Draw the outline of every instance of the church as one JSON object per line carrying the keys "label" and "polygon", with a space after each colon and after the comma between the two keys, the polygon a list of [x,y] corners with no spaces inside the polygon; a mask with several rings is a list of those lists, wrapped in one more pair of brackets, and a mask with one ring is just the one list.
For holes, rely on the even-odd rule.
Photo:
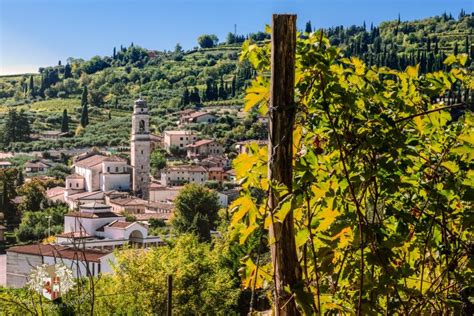
{"label": "church", "polygon": [[149,116],[147,104],[144,100],[139,99],[135,101],[132,118],[130,166],[125,159],[115,155],[108,155],[98,152],[90,152],[75,157],[73,163],[74,173],[66,177],[64,192],[64,201],[68,204],[71,209],[76,209],[82,204],[98,202],[105,203],[108,195],[120,192],[129,192],[131,196],[139,197],[147,201],[149,197],[150,175],[150,143]]}

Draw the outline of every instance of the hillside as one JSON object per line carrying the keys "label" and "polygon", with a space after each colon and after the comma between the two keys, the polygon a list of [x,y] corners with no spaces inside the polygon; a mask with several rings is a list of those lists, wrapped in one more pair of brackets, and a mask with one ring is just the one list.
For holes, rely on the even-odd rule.
{"label": "hillside", "polygon": [[[70,131],[74,132],[79,124],[82,110],[81,96],[86,85],[90,124],[85,130],[77,131],[76,136],[55,141],[4,142],[5,147],[18,151],[45,150],[53,148],[66,148],[86,146],[105,146],[128,145],[131,105],[138,96],[145,98],[151,108],[153,132],[159,133],[174,126],[178,118],[177,113],[181,109],[198,106],[209,107],[221,113],[218,123],[212,126],[195,126],[202,134],[221,139],[230,150],[232,143],[241,139],[265,137],[265,128],[257,122],[257,113],[242,122],[237,112],[242,102],[246,84],[255,74],[249,63],[239,63],[240,44],[246,37],[229,35],[226,42],[206,48],[184,52],[178,44],[174,51],[163,52],[148,50],[132,44],[128,47],[114,48],[111,56],[97,57],[87,60],[69,58],[66,63],[40,69],[40,74],[8,76],[0,77],[0,124],[5,121],[6,113],[11,109],[24,112],[30,122],[33,133],[60,129],[63,109],[68,111]],[[324,30],[333,45],[339,45],[348,56],[358,56],[370,65],[384,65],[403,70],[409,64],[420,64],[421,73],[443,69],[443,61],[449,53],[468,53],[472,56],[471,44],[473,36],[474,17],[462,12],[457,20],[448,14],[416,21],[388,21],[376,26],[335,27]],[[269,35],[260,32],[246,36],[254,41],[265,40]],[[306,26],[306,31],[313,30],[309,21]]]}

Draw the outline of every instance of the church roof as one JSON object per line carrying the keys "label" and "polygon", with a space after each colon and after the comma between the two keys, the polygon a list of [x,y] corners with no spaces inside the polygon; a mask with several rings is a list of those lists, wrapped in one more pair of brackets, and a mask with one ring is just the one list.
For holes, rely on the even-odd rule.
{"label": "church roof", "polygon": [[84,177],[76,173],[69,175],[65,178],[68,179],[84,179]]}
{"label": "church roof", "polygon": [[146,108],[147,106],[146,101],[142,100],[143,99],[139,99],[135,101],[135,107],[140,108]]}
{"label": "church roof", "polygon": [[130,198],[119,198],[110,200],[109,203],[123,206],[132,205],[147,205],[148,203],[147,201],[139,198],[132,197]]}
{"label": "church roof", "polygon": [[78,167],[89,168],[101,163],[106,159],[109,157],[99,154],[95,154],[91,156],[80,160],[75,162],[74,165]]}

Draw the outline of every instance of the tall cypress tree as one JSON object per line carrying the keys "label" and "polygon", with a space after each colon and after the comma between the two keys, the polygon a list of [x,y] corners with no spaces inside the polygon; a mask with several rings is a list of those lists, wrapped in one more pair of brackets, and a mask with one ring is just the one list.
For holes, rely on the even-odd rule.
{"label": "tall cypress tree", "polygon": [[454,55],[458,55],[458,46],[457,42],[455,42],[453,52]]}
{"label": "tall cypress tree", "polygon": [[35,97],[34,82],[32,74],[30,77],[29,86],[29,93],[30,97],[34,98]]}
{"label": "tall cypress tree", "polygon": [[62,117],[61,128],[61,132],[65,133],[68,132],[69,132],[69,121],[67,111],[68,110],[64,109]]}
{"label": "tall cypress tree", "polygon": [[81,100],[82,110],[80,124],[83,126],[81,127],[86,127],[89,123],[88,112],[87,97],[88,93],[87,86],[84,86]]}
{"label": "tall cypress tree", "polygon": [[83,106],[87,104],[87,99],[88,91],[87,86],[84,86],[81,99],[81,106],[83,107],[85,107]]}
{"label": "tall cypress tree", "polygon": [[312,28],[311,21],[308,21],[306,24],[305,28],[305,32],[307,33],[311,33],[312,32]]}
{"label": "tall cypress tree", "polygon": [[67,63],[64,69],[64,79],[70,78],[72,77],[71,68],[70,64],[68,63]]}
{"label": "tall cypress tree", "polygon": [[82,107],[81,118],[80,123],[82,127],[86,127],[89,123],[88,112],[88,107],[87,103]]}
{"label": "tall cypress tree", "polygon": [[235,74],[232,79],[231,89],[231,93],[232,97],[235,97],[236,93],[236,79]]}

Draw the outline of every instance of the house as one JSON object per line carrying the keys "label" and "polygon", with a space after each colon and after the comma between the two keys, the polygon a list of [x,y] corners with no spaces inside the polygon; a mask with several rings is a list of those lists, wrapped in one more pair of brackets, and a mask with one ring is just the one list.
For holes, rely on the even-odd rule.
{"label": "house", "polygon": [[216,141],[212,140],[208,140],[200,140],[192,143],[186,146],[187,150],[187,157],[191,159],[194,158],[204,158],[210,156],[215,156],[223,154],[224,150],[223,146]]}
{"label": "house", "polygon": [[58,140],[59,138],[69,136],[69,133],[67,132],[55,131],[45,131],[40,133],[40,139],[45,140]]}
{"label": "house", "polygon": [[178,148],[182,150],[186,150],[186,146],[196,141],[198,137],[191,131],[179,130],[177,131],[165,131],[163,134],[163,144],[164,148],[167,152],[171,152],[171,148]]}
{"label": "house", "polygon": [[184,125],[188,124],[199,123],[203,123],[207,124],[210,123],[214,123],[216,120],[216,116],[206,112],[195,111],[190,113],[182,114],[180,117],[180,123]]}
{"label": "house", "polygon": [[139,198],[133,197],[129,197],[125,198],[121,198],[113,199],[109,200],[107,204],[111,206],[113,212],[123,214],[140,214],[145,213],[148,203],[148,201]]}
{"label": "house", "polygon": [[247,148],[252,144],[258,144],[256,145],[260,148],[267,146],[268,146],[268,140],[248,140],[244,141],[241,141],[236,143],[235,147],[237,151],[239,154],[248,153],[249,149]]}
{"label": "house", "polygon": [[234,169],[229,169],[231,170],[226,171],[227,177],[228,180],[234,182],[236,181],[237,177],[236,178],[236,173]]}
{"label": "house", "polygon": [[150,202],[147,206],[147,212],[150,213],[172,213],[174,208],[174,204],[173,203],[155,202]]}
{"label": "house", "polygon": [[207,169],[201,166],[197,165],[178,165],[176,166],[171,166],[164,169],[161,174],[161,181],[162,185],[166,186],[170,186],[181,185],[187,183],[191,183],[204,184],[208,179],[208,173]]}
{"label": "house", "polygon": [[178,195],[180,191],[183,187],[181,186],[176,186],[170,187],[155,183],[152,183],[150,187],[150,194],[149,198],[150,202],[164,202],[166,203],[173,202],[177,195]]}
{"label": "house", "polygon": [[230,160],[224,156],[210,156],[208,157],[203,159],[198,162],[198,164],[204,167],[209,168],[216,167],[220,167],[226,169],[230,168]]}
{"label": "house", "polygon": [[36,175],[42,175],[47,173],[47,171],[51,168],[51,164],[49,161],[36,159],[32,160],[25,163],[24,168],[26,176],[29,177]]}
{"label": "house", "polygon": [[7,161],[0,161],[0,169],[5,169],[10,168],[12,167],[12,163],[11,163]]}
{"label": "house", "polygon": [[220,167],[212,167],[208,169],[209,174],[208,177],[210,181],[216,181],[221,183],[228,180],[228,176],[224,168]]}
{"label": "house", "polygon": [[62,263],[71,269],[74,277],[81,277],[90,275],[97,276],[103,273],[112,273],[111,263],[115,261],[112,251],[92,249],[79,249],[74,247],[49,244],[32,244],[30,245],[16,246],[8,248],[6,252],[7,253],[6,274],[7,287],[16,288],[21,288],[25,286],[28,280],[32,269],[44,264],[51,265],[58,263]]}

